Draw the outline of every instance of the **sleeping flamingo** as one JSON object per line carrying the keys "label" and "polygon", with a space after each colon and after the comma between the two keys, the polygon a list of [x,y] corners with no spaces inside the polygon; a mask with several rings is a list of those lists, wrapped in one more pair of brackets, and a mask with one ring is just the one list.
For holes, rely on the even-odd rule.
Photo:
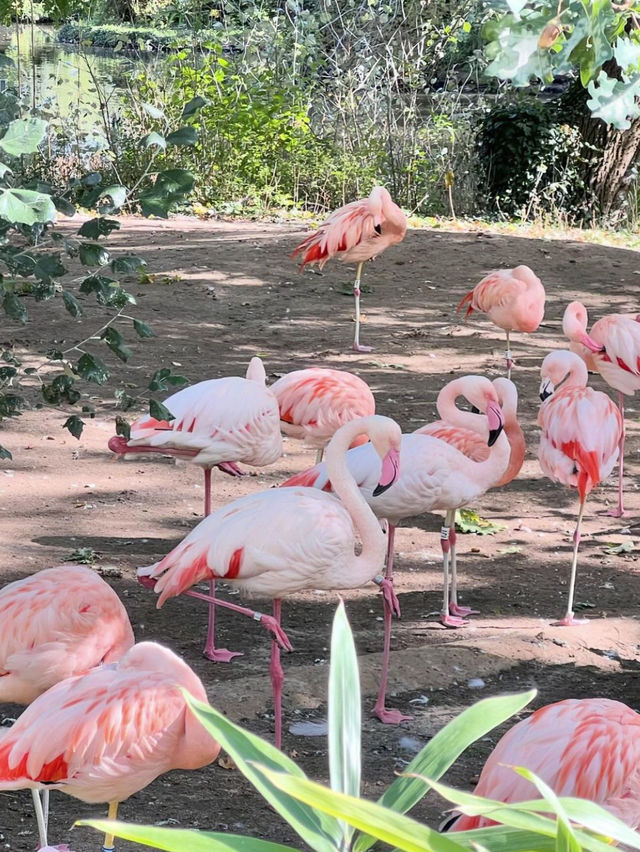
{"label": "sleeping flamingo", "polygon": [[558,350],[547,355],[542,364],[540,395],[542,402],[537,418],[541,433],[538,458],[543,472],[552,480],[577,489],[579,494],[579,509],[573,540],[573,553],[566,615],[557,626],[570,626],[577,623],[572,612],[581,525],[587,494],[610,474],[618,458],[622,421],[620,413],[608,396],[587,386],[588,375],[586,366],[579,356],[567,350]]}
{"label": "sleeping flamingo", "polygon": [[[6,585],[0,591],[0,701],[27,705],[58,682],[73,675],[84,674],[96,666],[117,661],[134,643],[134,636],[127,613],[116,593],[96,572],[79,564],[50,568]],[[48,818],[48,790],[44,791],[42,804],[38,792],[34,790],[33,797],[37,818],[46,822]]]}
{"label": "sleeping flamingo", "polygon": [[[500,740],[486,762],[474,792],[478,796],[509,803],[538,799],[539,795],[533,784],[515,772],[512,767],[521,766],[533,771],[559,796],[583,798],[599,804],[634,829],[640,825],[640,715],[622,703],[604,698],[564,700],[541,708],[512,727]],[[458,815],[446,830],[457,832],[494,825],[487,817]]]}
{"label": "sleeping flamingo", "polygon": [[[144,788],[160,775],[173,769],[196,769],[215,761],[220,748],[188,708],[182,689],[201,701],[207,701],[205,689],[196,674],[173,652],[153,642],[143,642],[129,649],[119,662],[97,668],[85,675],[68,678],[38,697],[0,738],[0,790],[54,788],[88,803],[109,802],[109,818],[116,818],[118,803]],[[38,826],[41,847],[47,847],[46,827],[39,817]],[[113,850],[113,836],[105,837],[104,850]]]}
{"label": "sleeping flamingo", "polygon": [[285,435],[301,440],[317,449],[317,462],[321,462],[324,449],[337,429],[350,420],[375,414],[375,400],[367,384],[357,376],[347,371],[322,368],[310,368],[291,372],[283,376],[270,387],[278,402],[280,412],[281,428]]}
{"label": "sleeping flamingo", "polygon": [[465,318],[469,316],[474,310],[486,313],[491,321],[506,332],[507,349],[505,355],[507,366],[507,375],[510,379],[513,363],[510,348],[510,331],[535,332],[544,318],[545,291],[541,281],[528,266],[522,265],[511,269],[506,269],[493,271],[479,282],[474,289],[468,292],[459,303],[457,311],[468,305]]}
{"label": "sleeping flamingo", "polygon": [[[360,493],[344,461],[351,441],[361,434],[369,435],[373,452],[380,461],[375,494],[381,494],[393,484],[398,473],[401,432],[396,423],[388,418],[374,415],[348,422],[336,432],[327,449],[326,460],[339,499],[311,488],[272,489],[243,497],[209,515],[158,564],[138,570],[141,578],[153,580],[159,607],[169,598],[180,594],[199,581],[213,577],[223,578],[247,593],[273,598],[273,618],[221,600],[221,605],[259,621],[273,633],[270,670],[275,712],[275,742],[280,748],[282,723],[281,700],[283,673],[280,661],[280,648],[293,649],[280,625],[281,597],[307,589],[353,589],[373,580],[379,585],[390,607],[395,604],[392,587],[380,574],[384,564],[385,537],[375,516]],[[354,552],[357,532],[363,548],[357,557]]]}
{"label": "sleeping flamingo", "polygon": [[640,323],[638,317],[616,314],[606,316],[594,323],[589,334],[587,334],[588,313],[580,302],[574,301],[567,306],[563,318],[563,331],[571,342],[571,350],[577,352],[583,359],[589,368],[598,371],[608,385],[618,391],[619,406],[622,424],[619,452],[618,508],[609,513],[616,517],[624,517],[623,492],[623,474],[625,433],[624,424],[624,395],[633,396],[640,387]]}
{"label": "sleeping flamingo", "polygon": [[360,282],[363,263],[374,258],[390,246],[401,242],[405,237],[407,226],[406,216],[392,200],[387,190],[380,186],[375,186],[368,199],[350,202],[332,213],[325,222],[293,250],[292,257],[301,254],[301,270],[307,264],[317,263],[321,269],[331,257],[337,257],[344,262],[358,262],[354,285],[355,309],[355,331],[353,349],[357,352],[371,352],[371,347],[361,345],[359,341],[360,321]]}
{"label": "sleeping flamingo", "polygon": [[[204,381],[173,394],[163,403],[175,417],[170,423],[145,416],[132,425],[130,440],[115,435],[109,442],[109,448],[118,455],[142,453],[157,453],[185,460],[203,468],[205,485],[204,504],[205,517],[211,512],[211,468],[215,467],[235,477],[242,474],[236,463],[241,462],[261,467],[273,463],[282,455],[282,442],[277,401],[266,385],[265,369],[259,357],[253,357],[248,367],[246,378],[228,377]],[[210,605],[208,631],[203,653],[211,661],[228,662],[239,653],[215,647],[215,607]],[[215,579],[210,584],[211,597],[215,597]]]}
{"label": "sleeping flamingo", "polygon": [[[427,435],[403,434],[402,439],[399,474],[393,486],[383,493],[377,492],[375,486],[380,474],[380,464],[369,443],[353,449],[347,454],[347,465],[359,488],[378,518],[388,520],[389,528],[386,579],[391,581],[393,566],[393,552],[395,528],[403,519],[429,512],[445,510],[446,516],[441,532],[444,583],[441,622],[448,627],[461,627],[468,623],[461,616],[471,612],[468,608],[458,607],[457,602],[449,599],[449,559],[452,537],[455,548],[454,516],[456,510],[472,501],[501,480],[510,464],[511,449],[507,435],[501,435],[505,418],[500,406],[496,389],[488,379],[478,376],[468,376],[455,380],[457,389],[454,396],[463,395],[487,416],[488,426],[485,439],[491,450],[485,460],[475,461],[447,442]],[[382,721],[396,723],[408,718],[397,711],[386,709],[385,700],[391,626],[391,607],[385,607],[385,651],[380,689],[373,713]],[[333,480],[328,465],[323,463],[288,480],[283,486],[311,486],[325,491],[333,489]]]}

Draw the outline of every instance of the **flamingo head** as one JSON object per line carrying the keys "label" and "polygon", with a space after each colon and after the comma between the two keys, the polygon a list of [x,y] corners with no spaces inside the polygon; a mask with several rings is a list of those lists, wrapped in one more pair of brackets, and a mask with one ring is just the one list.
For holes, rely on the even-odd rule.
{"label": "flamingo head", "polygon": [[486,414],[488,420],[489,432],[488,446],[490,447],[494,445],[503,429],[505,420],[496,388],[487,378],[475,375],[462,377],[454,382],[458,394],[464,396],[476,411]]}
{"label": "flamingo head", "polygon": [[541,366],[541,372],[540,397],[543,402],[551,396],[561,384],[565,383],[565,387],[574,386],[586,386],[588,378],[587,368],[580,356],[573,352],[566,350],[556,350],[545,357]]}
{"label": "flamingo head", "polygon": [[375,450],[382,460],[380,479],[373,492],[373,496],[378,496],[386,491],[397,479],[400,469],[400,453],[402,438],[401,428],[390,418],[374,415],[368,433]]}
{"label": "flamingo head", "polygon": [[571,341],[575,343],[579,343],[586,347],[590,352],[604,352],[604,346],[592,338],[587,332],[588,314],[583,304],[577,301],[572,301],[567,307],[563,316],[562,326],[565,336]]}

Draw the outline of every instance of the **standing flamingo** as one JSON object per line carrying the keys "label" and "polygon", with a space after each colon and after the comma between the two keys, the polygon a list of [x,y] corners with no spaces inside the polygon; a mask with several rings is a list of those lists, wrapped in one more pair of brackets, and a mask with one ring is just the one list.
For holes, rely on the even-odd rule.
{"label": "standing flamingo", "polygon": [[[537,798],[539,794],[532,783],[516,773],[512,767],[521,766],[531,770],[559,796],[579,797],[599,804],[634,829],[640,825],[640,715],[622,703],[604,698],[564,700],[541,708],[512,727],[500,740],[486,762],[474,792],[478,796],[508,803],[521,802]],[[494,825],[487,817],[459,815],[447,830],[458,832]]]}
{"label": "standing flamingo", "polygon": [[590,334],[587,334],[588,313],[580,302],[574,301],[567,306],[563,318],[563,331],[571,342],[571,349],[581,356],[589,368],[596,369],[608,385],[618,391],[619,406],[622,423],[619,452],[618,508],[609,513],[616,517],[624,517],[623,492],[623,477],[625,432],[624,425],[624,395],[633,396],[640,387],[640,323],[636,317],[619,314],[608,315],[599,320],[592,326]]}
{"label": "standing flamingo", "polygon": [[459,303],[457,311],[468,305],[465,318],[469,316],[474,310],[486,313],[491,321],[506,332],[507,347],[505,355],[509,379],[513,362],[510,347],[510,331],[535,332],[544,318],[545,290],[540,280],[528,266],[522,265],[511,269],[506,269],[493,271],[479,282],[474,289],[468,292]]}
{"label": "standing flamingo", "polygon": [[[133,646],[117,663],[95,669],[88,674],[63,680],[36,699],[0,739],[0,790],[55,788],[88,803],[109,802],[109,818],[116,818],[118,803],[144,788],[160,775],[173,769],[196,769],[211,763],[218,755],[220,748],[188,708],[182,689],[201,701],[207,701],[206,692],[200,680],[185,662],[168,649],[150,641]],[[41,846],[47,846],[46,827],[40,820],[38,826]],[[113,850],[113,837],[108,835],[104,843],[104,850]]]}
{"label": "standing flamingo", "polygon": [[[387,519],[389,526],[386,579],[392,581],[395,527],[405,518],[440,510],[446,510],[445,521],[440,533],[443,556],[443,604],[440,621],[447,627],[460,627],[468,624],[461,616],[472,613],[468,608],[460,607],[449,595],[449,557],[452,546],[455,552],[455,510],[471,502],[502,479],[510,463],[511,449],[507,435],[501,435],[505,419],[499,403],[496,389],[488,379],[478,376],[468,376],[455,380],[457,389],[453,396],[463,395],[487,416],[488,426],[486,440],[491,451],[485,459],[476,462],[448,442],[426,435],[404,434],[402,438],[399,475],[393,486],[382,494],[374,488],[380,473],[380,463],[368,443],[353,449],[347,454],[347,465],[363,495],[379,519]],[[399,722],[408,717],[385,707],[391,627],[391,607],[385,607],[385,648],[381,684],[373,713],[384,722]],[[311,486],[325,491],[334,488],[328,464],[321,464],[288,480],[283,486]]]}
{"label": "standing flamingo", "polygon": [[374,258],[390,246],[401,242],[405,237],[407,226],[406,216],[392,200],[388,190],[376,185],[368,198],[351,202],[333,212],[323,224],[292,251],[292,258],[301,253],[301,270],[307,264],[318,263],[320,269],[334,256],[345,262],[358,262],[353,290],[355,299],[355,331],[353,349],[357,352],[371,352],[371,347],[361,345],[359,341],[360,321],[360,282],[363,263]]}
{"label": "standing flamingo", "polygon": [[[243,497],[216,511],[205,519],[158,564],[138,570],[141,577],[155,579],[155,591],[159,594],[158,607],[203,579],[221,577],[248,593],[273,598],[273,618],[227,602],[219,604],[259,621],[273,632],[270,671],[274,698],[276,746],[280,748],[282,723],[281,696],[284,675],[280,662],[280,645],[288,651],[292,648],[280,625],[281,597],[307,589],[353,589],[375,579],[390,606],[394,604],[392,588],[379,573],[384,565],[385,537],[375,516],[360,493],[345,464],[345,456],[351,442],[363,433],[369,436],[373,453],[380,459],[375,493],[381,494],[393,484],[398,472],[401,432],[396,423],[388,418],[375,415],[348,422],[336,432],[327,449],[326,460],[339,499],[311,488],[274,489]],[[363,543],[360,555],[354,553],[356,532]]]}
{"label": "standing flamingo", "polygon": [[[109,448],[120,456],[129,453],[158,453],[189,461],[203,468],[205,482],[204,515],[211,513],[211,469],[215,466],[234,477],[242,474],[236,463],[243,462],[257,466],[272,464],[283,454],[278,405],[273,393],[265,386],[266,377],[262,361],[254,356],[249,365],[246,377],[226,377],[202,382],[184,389],[166,399],[164,404],[175,418],[170,423],[145,416],[132,425],[130,440],[115,435],[109,442]],[[211,661],[228,662],[240,653],[215,647],[215,608],[213,604],[209,608],[208,632],[203,653]],[[210,584],[211,597],[215,597],[215,579]]]}
{"label": "standing flamingo", "polygon": [[543,472],[552,480],[577,488],[580,500],[577,521],[573,539],[573,552],[567,608],[564,618],[555,624],[559,626],[570,626],[576,623],[572,609],[575,584],[580,531],[586,498],[590,491],[610,474],[618,458],[620,438],[622,431],[622,419],[619,411],[608,396],[587,386],[588,375],[586,366],[579,356],[567,350],[558,350],[547,355],[542,364],[540,395],[543,402],[537,415],[541,433],[538,458]]}
{"label": "standing flamingo", "polygon": [[291,372],[283,376],[270,387],[278,402],[280,412],[281,428],[285,435],[301,440],[317,449],[317,463],[321,462],[324,449],[337,429],[351,420],[375,414],[375,400],[367,384],[357,376],[347,371],[322,368],[310,368]]}

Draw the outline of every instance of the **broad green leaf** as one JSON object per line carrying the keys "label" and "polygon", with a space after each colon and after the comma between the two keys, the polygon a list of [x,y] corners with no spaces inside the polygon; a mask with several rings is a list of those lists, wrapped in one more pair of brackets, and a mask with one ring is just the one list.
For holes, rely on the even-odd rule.
{"label": "broad green leaf", "polygon": [[151,399],[149,403],[149,415],[159,421],[163,421],[170,422],[176,418],[165,405],[158,401]]}
{"label": "broad green leaf", "polygon": [[197,701],[186,693],[186,700],[204,727],[221,745],[234,761],[239,769],[265,799],[315,852],[338,852],[342,836],[339,823],[334,819],[302,803],[282,791],[258,772],[254,764],[257,760],[263,767],[288,773],[295,777],[305,779],[304,772],[284,754],[266,741],[232,723],[228,719],[208,705]]}
{"label": "broad green leaf", "polygon": [[139,202],[144,216],[155,215],[162,218],[166,218],[171,207],[185,198],[191,191],[195,182],[195,177],[189,172],[183,169],[169,169],[159,173],[153,186],[140,193]]}
{"label": "broad green leaf", "polygon": [[38,118],[20,118],[9,123],[6,133],[0,140],[0,146],[9,154],[16,157],[26,154],[35,153],[44,139],[47,131],[47,122]]}
{"label": "broad green leaf", "polygon": [[161,119],[165,117],[163,110],[151,104],[146,102],[142,102],[141,105],[142,109],[151,117],[155,119]]}
{"label": "broad green leaf", "polygon": [[41,389],[41,393],[45,402],[56,405],[62,402],[66,402],[72,405],[76,403],[80,398],[81,394],[76,389],[73,377],[64,373],[55,377],[49,385],[42,385]]}
{"label": "broad green leaf", "polygon": [[5,219],[9,222],[30,225],[55,221],[57,213],[50,196],[31,190],[21,189],[3,189],[0,193],[0,218]]}
{"label": "broad green leaf", "polygon": [[89,266],[95,266],[99,267],[107,265],[110,260],[110,253],[101,245],[97,243],[82,242],[79,246],[79,258],[82,264]]}
{"label": "broad green leaf", "polygon": [[0,459],[6,459],[11,460],[12,458],[12,453],[4,447],[5,446],[0,445]]}
{"label": "broad green leaf", "polygon": [[181,117],[184,118],[190,117],[194,115],[203,107],[207,104],[206,99],[200,96],[196,96],[188,101],[184,106]]}
{"label": "broad green leaf", "polygon": [[146,825],[132,825],[116,821],[104,820],[81,820],[74,824],[78,826],[88,826],[106,834],[108,833],[120,838],[153,847],[164,852],[297,852],[291,847],[255,838],[236,835],[225,832],[221,833],[169,828]]}
{"label": "broad green leaf", "polygon": [[[128,191],[126,187],[119,185],[112,185],[102,190],[99,195],[100,209],[106,212],[114,212],[120,209],[126,202]],[[110,198],[110,203],[106,200]]]}
{"label": "broad green leaf", "polygon": [[82,185],[89,187],[94,187],[100,185],[102,182],[102,176],[98,171],[93,171],[83,176],[81,180]]}
{"label": "broad green leaf", "polygon": [[102,217],[98,217],[87,221],[81,226],[78,232],[79,235],[94,240],[100,237],[109,235],[112,231],[120,229],[121,225],[117,220],[110,219]]}
{"label": "broad green leaf", "polygon": [[76,206],[62,196],[53,194],[51,198],[57,211],[66,216],[71,217],[75,215],[76,211]]}
{"label": "broad green leaf", "polygon": [[7,292],[4,296],[2,303],[3,308],[6,314],[11,318],[19,321],[20,323],[25,324],[28,318],[28,314],[21,298],[12,292]]}
{"label": "broad green leaf", "polygon": [[145,259],[139,256],[133,255],[125,255],[114,258],[111,262],[111,268],[113,273],[117,275],[128,275],[136,273],[146,268],[147,264]]}
{"label": "broad green leaf", "polygon": [[80,304],[74,295],[68,291],[64,290],[62,294],[63,303],[66,310],[75,318],[81,317],[83,312]]}
{"label": "broad green leaf", "polygon": [[133,319],[133,325],[134,329],[140,338],[150,338],[155,336],[155,332],[153,330],[149,325],[142,321],[137,319]]}
{"label": "broad green leaf", "polygon": [[36,278],[43,281],[52,279],[54,277],[64,275],[67,271],[61,261],[59,252],[48,254],[41,254],[37,257],[33,274]]}
{"label": "broad green leaf", "polygon": [[6,382],[13,378],[17,375],[17,368],[10,366],[4,366],[0,368],[0,382]]}
{"label": "broad green leaf", "polygon": [[5,164],[1,162],[0,163],[0,179],[5,177],[7,174],[11,174],[12,170]]}
{"label": "broad green leaf", "polygon": [[68,417],[63,426],[63,428],[67,428],[71,435],[77,439],[79,439],[82,433],[84,427],[84,423],[80,417],[75,415]]}
{"label": "broad green leaf", "polygon": [[506,525],[498,522],[493,522],[481,517],[476,510],[469,508],[463,508],[455,511],[455,522],[456,530],[462,533],[471,533],[481,535],[492,535],[506,529]]}
{"label": "broad green leaf", "polygon": [[154,146],[159,148],[165,150],[167,146],[167,140],[158,133],[154,131],[144,136],[140,141],[140,146],[146,149]]}
{"label": "broad green leaf", "polygon": [[132,349],[125,344],[122,334],[111,325],[103,331],[101,337],[118,358],[125,362],[130,358],[133,353]]}
{"label": "broad green leaf", "polygon": [[106,365],[98,357],[88,353],[84,353],[80,358],[76,366],[76,370],[85,380],[99,384],[104,384],[109,377],[109,371]]}
{"label": "broad green leaf", "polygon": [[376,803],[346,795],[329,789],[306,778],[267,768],[256,763],[254,769],[276,788],[297,799],[314,809],[346,822],[385,843],[407,852],[459,852],[462,848],[453,835],[442,834],[404,815],[396,813]]}
{"label": "broad green leaf", "polygon": [[169,145],[173,145],[178,147],[185,146],[192,146],[196,144],[198,137],[195,128],[188,126],[184,126],[167,135],[166,142]]}
{"label": "broad green leaf", "polygon": [[[524,708],[536,696],[536,691],[532,690],[521,694],[500,696],[484,699],[466,709],[436,734],[406,768],[404,774],[394,780],[380,799],[379,803],[401,813],[406,813],[429,791],[429,785],[421,778],[405,777],[412,774],[438,779],[448,770],[466,748]],[[354,844],[354,852],[363,852],[373,844],[372,838],[358,837]]]}
{"label": "broad green leaf", "polygon": [[596,81],[589,82],[588,89],[591,98],[586,102],[594,117],[599,118],[620,130],[627,130],[631,125],[631,121],[640,115],[640,105],[637,99],[640,94],[640,74],[636,74],[628,82],[609,77],[605,71],[600,71]]}
{"label": "broad green leaf", "polygon": [[164,391],[169,389],[169,387],[180,386],[187,384],[188,380],[184,376],[178,375],[171,375],[171,370],[168,368],[161,368],[154,373],[147,388],[152,391]]}

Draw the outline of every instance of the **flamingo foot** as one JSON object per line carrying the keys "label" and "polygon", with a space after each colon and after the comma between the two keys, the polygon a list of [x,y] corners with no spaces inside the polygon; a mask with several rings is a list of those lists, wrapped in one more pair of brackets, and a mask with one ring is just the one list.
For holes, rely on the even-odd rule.
{"label": "flamingo foot", "polygon": [[255,612],[254,619],[270,631],[273,635],[275,642],[284,650],[291,652],[293,651],[293,647],[287,635],[278,622],[276,618],[270,615]]}
{"label": "flamingo foot", "polygon": [[234,477],[244,476],[245,472],[240,469],[235,462],[222,462],[217,465],[218,469],[227,474]]}
{"label": "flamingo foot", "polygon": [[623,508],[619,506],[615,509],[605,511],[603,514],[607,516],[617,518],[626,517],[627,515]]}
{"label": "flamingo foot", "polygon": [[239,656],[243,656],[243,652],[233,652],[223,648],[211,648],[205,647],[203,651],[203,656],[213,662],[227,663],[231,662],[234,657]]}
{"label": "flamingo foot", "polygon": [[449,614],[453,616],[458,616],[463,618],[472,615],[480,614],[480,612],[466,606],[461,606],[454,602],[450,602],[449,607]]}
{"label": "flamingo foot", "polygon": [[380,583],[380,587],[386,604],[394,615],[399,618],[401,617],[401,613],[399,601],[394,589],[393,584],[388,578],[384,578]]}
{"label": "flamingo foot", "polygon": [[573,612],[571,612],[566,614],[564,618],[558,621],[551,623],[551,626],[577,626],[582,625],[588,623],[588,619],[576,619]]}
{"label": "flamingo foot", "polygon": [[455,616],[448,613],[441,613],[440,618],[440,622],[446,627],[453,628],[457,628],[466,626],[470,623],[468,621],[460,617]]}
{"label": "flamingo foot", "polygon": [[361,353],[368,353],[373,351],[373,347],[360,344],[354,342],[352,349],[356,352]]}
{"label": "flamingo foot", "polygon": [[413,716],[402,714],[401,711],[394,709],[388,709],[382,703],[381,705],[377,703],[373,709],[372,714],[378,718],[383,724],[389,724],[396,725],[401,723],[404,721],[412,720]]}

